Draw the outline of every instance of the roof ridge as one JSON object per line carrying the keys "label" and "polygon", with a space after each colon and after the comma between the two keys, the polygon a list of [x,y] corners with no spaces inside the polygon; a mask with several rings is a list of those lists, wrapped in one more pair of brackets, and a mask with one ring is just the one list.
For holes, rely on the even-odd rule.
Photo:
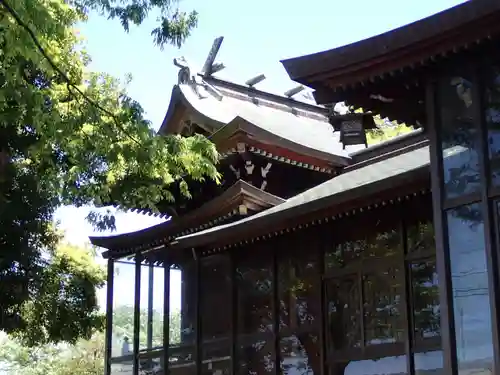
{"label": "roof ridge", "polygon": [[312,111],[308,111],[286,104],[271,100],[267,98],[259,98],[255,96],[248,94],[232,91],[225,89],[220,90],[223,94],[231,97],[235,99],[242,100],[254,103],[257,106],[263,106],[267,107],[306,118],[324,122],[328,122],[327,113],[321,113]]}
{"label": "roof ridge", "polygon": [[233,91],[247,96],[251,98],[264,99],[290,107],[325,115],[328,115],[329,111],[327,108],[321,105],[299,101],[291,98],[258,89],[237,83],[212,76],[204,77],[203,78],[206,82],[220,88]]}

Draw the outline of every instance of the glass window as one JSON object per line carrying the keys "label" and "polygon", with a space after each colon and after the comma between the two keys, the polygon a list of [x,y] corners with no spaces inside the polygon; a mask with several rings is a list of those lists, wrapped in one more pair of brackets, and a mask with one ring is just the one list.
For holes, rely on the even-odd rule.
{"label": "glass window", "polygon": [[278,285],[280,320],[280,331],[310,330],[319,326],[320,312],[320,296],[319,271],[317,259],[317,252],[313,250],[305,251],[299,251],[305,249],[298,246],[298,251],[284,251],[278,261]]}
{"label": "glass window", "polygon": [[141,266],[140,304],[140,350],[149,350],[163,346],[163,315],[164,293],[164,271],[163,267],[153,265],[153,264],[146,263]]}
{"label": "glass window", "polygon": [[419,352],[414,355],[414,361],[415,375],[430,375],[428,374],[437,375],[445,375],[447,372],[444,371],[443,357],[443,352],[440,350],[433,351]]}
{"label": "glass window", "polygon": [[229,375],[231,372],[231,364],[232,364],[230,355],[231,349],[229,340],[225,340],[216,343],[216,344],[213,343],[202,346],[201,360],[202,362],[201,375]]}
{"label": "glass window", "polygon": [[419,348],[421,346],[425,347],[437,345],[439,348],[441,343],[439,290],[438,287],[438,280],[435,259],[417,261],[410,263],[411,286],[413,317],[413,324],[415,347]]}
{"label": "glass window", "polygon": [[165,269],[162,264],[161,266],[154,266],[153,271],[153,290],[152,295],[153,299],[151,304],[152,308],[152,347],[154,348],[163,347],[163,331],[165,288]]}
{"label": "glass window", "polygon": [[280,250],[277,257],[278,265],[278,296],[280,327],[279,349],[280,353],[280,366],[282,374],[287,375],[303,374],[308,375],[321,375],[320,347],[319,336],[320,331],[321,295],[321,272],[319,268],[319,244],[316,227],[315,229],[301,231],[289,237],[284,241],[295,244],[291,247],[276,245]]}
{"label": "glass window", "polygon": [[366,345],[375,345],[388,344],[398,342],[403,342],[405,337],[405,321],[404,314],[405,306],[403,296],[403,280],[402,269],[396,265],[390,267],[386,267],[364,276],[363,285],[364,318],[365,338]]}
{"label": "glass window", "polygon": [[111,357],[118,357],[132,355],[133,351],[134,315],[134,305],[135,299],[134,295],[135,285],[135,263],[131,261],[124,261],[115,261],[114,266],[113,299],[113,313],[112,336],[112,340]]}
{"label": "glass window", "polygon": [[263,253],[257,254],[253,253],[248,257],[239,261],[236,270],[237,296],[237,306],[238,334],[273,333],[273,316],[272,311],[273,301],[273,285],[272,258]]}
{"label": "glass window", "polygon": [[412,224],[407,227],[407,250],[413,259],[421,257],[425,257],[431,255],[435,258],[435,240],[434,229],[432,221],[432,214],[430,211],[426,217],[417,219]]}
{"label": "glass window", "polygon": [[275,359],[274,341],[258,335],[253,335],[244,339],[240,339],[237,349],[237,359],[238,363],[237,370],[237,375],[257,375],[274,374],[276,371],[274,357]]}
{"label": "glass window", "polygon": [[231,367],[230,354],[231,353],[230,346],[232,312],[232,293],[231,280],[232,272],[229,261],[229,257],[226,255],[216,255],[201,259],[201,277],[200,312],[202,339],[202,368],[201,370],[202,374],[210,375],[214,374],[223,375],[229,375]]}
{"label": "glass window", "polygon": [[485,100],[485,117],[488,134],[488,142],[490,163],[491,177],[492,183],[496,185],[500,185],[500,67],[494,66],[486,70],[486,77],[485,81],[486,85]]}
{"label": "glass window", "polygon": [[257,252],[250,249],[240,252],[244,257],[238,259],[235,273],[237,289],[237,349],[236,358],[238,366],[238,373],[242,375],[275,373],[276,369],[274,361],[275,353],[274,347],[273,296],[273,264],[272,251]]}
{"label": "glass window", "polygon": [[406,356],[403,355],[399,356],[389,356],[373,359],[346,362],[337,364],[337,366],[331,366],[330,375],[380,375],[382,374],[407,375],[407,363]]}
{"label": "glass window", "polygon": [[458,367],[460,374],[476,373],[491,374],[493,362],[492,330],[487,267],[484,238],[484,227],[483,216],[480,204],[472,204],[451,210],[447,214],[447,221],[449,236],[449,250],[450,254],[454,317],[455,325]]}
{"label": "glass window", "polygon": [[133,362],[131,358],[130,360],[122,362],[116,363],[112,363],[111,366],[111,371],[110,375],[132,375],[133,373]]}
{"label": "glass window", "polygon": [[336,270],[354,268],[360,267],[360,261],[365,262],[364,264],[368,264],[375,259],[380,259],[403,254],[402,249],[400,228],[401,224],[399,220],[400,214],[397,208],[391,205],[359,215],[352,216],[338,221],[332,224],[332,233],[334,245],[325,254],[325,269],[328,274],[330,270],[333,276]]}
{"label": "glass window", "polygon": [[303,334],[293,335],[281,338],[280,341],[280,350],[281,370],[283,375],[294,375],[298,374],[305,375],[317,375],[321,374],[321,365],[319,349],[319,339],[317,335],[306,333]]}
{"label": "glass window", "polygon": [[[202,289],[200,294],[201,326],[203,342],[212,342],[223,338],[228,339],[231,332],[232,309],[231,286],[231,273],[228,256],[222,255],[217,255],[205,258],[201,260],[201,280],[200,284]],[[215,305],[220,308],[214,308]]]}
{"label": "glass window", "polygon": [[326,282],[326,294],[327,324],[328,352],[340,351],[344,351],[348,349],[361,347],[361,316],[359,275],[347,275],[340,279],[331,279]]}
{"label": "glass window", "polygon": [[152,279],[150,285],[150,269],[153,273],[153,268],[148,263],[144,263],[141,265],[140,284],[140,318],[139,325],[140,323],[139,332],[139,350],[144,350],[152,345],[149,335],[151,334],[152,323],[150,314],[152,311],[152,298],[150,302],[149,293],[154,282]]}
{"label": "glass window", "polygon": [[478,150],[479,150],[477,131],[474,122],[472,88],[472,83],[468,76],[454,76],[444,78],[440,84],[439,94],[442,130],[441,128],[445,198],[452,198],[478,191],[480,186]]}
{"label": "glass window", "polygon": [[169,336],[170,346],[168,347],[169,365],[169,372],[174,375],[181,374],[196,374],[195,351],[196,305],[197,269],[193,258],[188,258],[185,262],[178,264],[170,272],[170,289]]}
{"label": "glass window", "polygon": [[139,353],[139,374],[141,375],[158,374],[162,374],[164,369],[163,362],[164,361],[163,350],[155,350],[153,351],[145,351]]}

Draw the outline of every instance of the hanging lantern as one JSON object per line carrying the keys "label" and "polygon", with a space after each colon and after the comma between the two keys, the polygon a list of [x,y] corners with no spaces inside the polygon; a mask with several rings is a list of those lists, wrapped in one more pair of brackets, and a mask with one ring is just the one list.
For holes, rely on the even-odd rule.
{"label": "hanging lantern", "polygon": [[364,144],[367,148],[367,143],[366,130],[376,128],[372,115],[369,113],[350,113],[343,115],[335,115],[330,117],[330,122],[333,126],[335,131],[340,131],[340,141],[342,142],[344,150],[346,146]]}

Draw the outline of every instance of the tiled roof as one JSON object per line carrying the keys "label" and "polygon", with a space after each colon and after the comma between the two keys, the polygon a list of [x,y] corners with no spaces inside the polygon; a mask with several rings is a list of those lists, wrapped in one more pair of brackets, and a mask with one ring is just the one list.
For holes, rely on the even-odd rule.
{"label": "tiled roof", "polygon": [[[250,224],[260,221],[259,226],[263,228],[295,216],[300,208],[300,214],[311,212],[351,199],[354,192],[359,196],[375,193],[377,189],[382,190],[380,183],[390,179],[398,179],[402,182],[412,173],[428,167],[430,160],[428,146],[424,146],[374,163],[360,168],[349,171],[331,179],[292,198],[281,204],[244,219],[228,224],[215,227],[189,235],[177,238],[178,245],[193,246],[204,241],[209,242],[214,239],[228,234],[235,235],[239,230],[243,233]],[[397,186],[396,182],[390,186]],[[350,192],[350,199],[346,194]]]}
{"label": "tiled roof", "polygon": [[255,90],[236,85],[237,89],[226,86],[222,87],[219,80],[207,82],[223,95],[219,97],[202,85],[197,83],[181,84],[175,86],[172,93],[170,106],[159,133],[168,132],[169,123],[179,102],[186,106],[191,113],[201,121],[211,124],[217,131],[238,118],[242,119],[278,138],[323,153],[348,160],[349,156],[340,141],[340,132],[335,132],[328,120],[326,109],[312,104],[306,104],[287,98],[275,96],[276,100],[269,94],[261,95]]}
{"label": "tiled roof", "polygon": [[132,252],[134,248],[140,246],[147,247],[153,246],[156,241],[165,241],[185,233],[189,233],[209,227],[233,217],[238,214],[239,205],[251,202],[252,209],[264,209],[271,206],[282,204],[285,200],[260,189],[242,180],[239,180],[213,200],[207,202],[196,210],[184,216],[172,218],[162,223],[138,231],[110,236],[88,237],[93,245],[119,251],[122,256]]}

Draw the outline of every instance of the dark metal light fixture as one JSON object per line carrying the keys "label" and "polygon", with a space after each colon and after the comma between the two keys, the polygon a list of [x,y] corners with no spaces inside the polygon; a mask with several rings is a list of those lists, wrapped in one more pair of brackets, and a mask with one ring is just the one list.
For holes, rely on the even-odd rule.
{"label": "dark metal light fixture", "polygon": [[349,113],[342,115],[334,115],[330,116],[330,122],[334,128],[335,131],[340,131],[340,141],[342,142],[344,150],[346,146],[364,144],[367,148],[367,143],[366,130],[372,129],[376,127],[376,126],[371,113]]}

